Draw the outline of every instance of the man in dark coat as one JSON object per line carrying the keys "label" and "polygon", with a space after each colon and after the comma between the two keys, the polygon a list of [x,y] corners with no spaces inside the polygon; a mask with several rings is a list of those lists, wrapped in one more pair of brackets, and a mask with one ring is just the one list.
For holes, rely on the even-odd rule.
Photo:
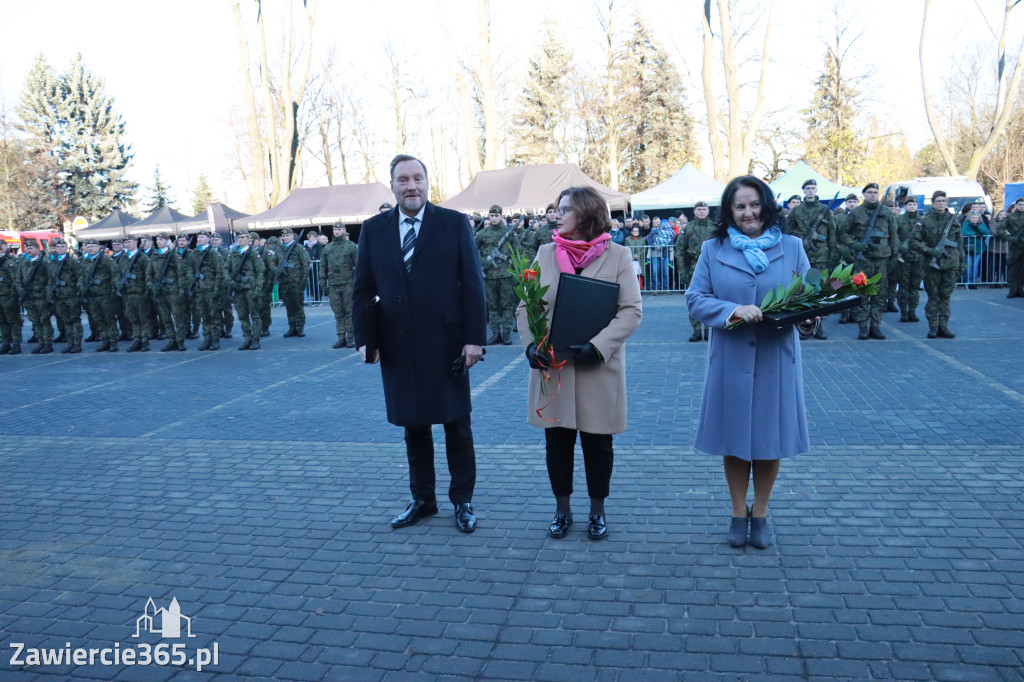
{"label": "man in dark coat", "polygon": [[472,532],[476,525],[472,502],[475,479],[475,456],[470,418],[471,404],[468,374],[464,371],[481,359],[486,338],[484,289],[481,266],[474,240],[465,215],[427,203],[428,185],[426,166],[412,156],[398,155],[391,161],[391,185],[398,207],[368,219],[361,228],[352,298],[355,344],[365,361],[369,333],[365,306],[377,296],[379,355],[368,360],[380,363],[389,423],[404,427],[413,502],[390,523],[397,529],[437,513],[432,424],[444,424],[447,457],[451,476],[450,499],[454,506],[456,527],[463,532]]}

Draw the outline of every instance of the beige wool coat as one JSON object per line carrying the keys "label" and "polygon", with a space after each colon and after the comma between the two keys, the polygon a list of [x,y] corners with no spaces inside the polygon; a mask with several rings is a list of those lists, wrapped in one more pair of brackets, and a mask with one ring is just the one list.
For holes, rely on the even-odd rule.
{"label": "beige wool coat", "polygon": [[[606,250],[582,271],[581,275],[619,284],[618,310],[613,320],[590,341],[600,352],[604,360],[593,365],[576,368],[571,360],[560,370],[561,389],[557,389],[558,377],[553,371],[546,395],[540,397],[541,370],[530,370],[528,401],[528,423],[541,428],[562,427],[597,434],[614,434],[624,432],[627,422],[625,341],[640,325],[642,314],[641,295],[637,278],[633,271],[631,253],[628,248],[609,242]],[[549,303],[549,322],[557,304],[557,294],[560,271],[556,261],[556,245],[552,243],[540,247],[536,259],[541,269],[540,284],[550,286],[545,298]],[[520,337],[524,348],[535,341],[530,336],[525,307],[521,303],[516,312]],[[544,406],[540,417],[535,411]]]}

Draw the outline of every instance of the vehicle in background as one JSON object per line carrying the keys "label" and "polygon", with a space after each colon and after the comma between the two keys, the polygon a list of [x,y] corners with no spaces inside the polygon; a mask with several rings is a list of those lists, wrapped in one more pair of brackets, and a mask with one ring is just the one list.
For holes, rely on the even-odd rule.
{"label": "vehicle in background", "polygon": [[52,230],[14,231],[0,230],[0,239],[10,244],[13,249],[20,253],[24,253],[24,241],[29,238],[36,239],[44,251],[49,251],[49,244],[52,239],[58,237],[63,237],[62,233]]}
{"label": "vehicle in background", "polygon": [[949,211],[958,212],[966,203],[983,203],[991,213],[992,202],[978,182],[969,180],[964,176],[939,176],[937,177],[923,177],[892,183],[884,189],[882,200],[891,199],[898,204],[907,196],[916,196],[920,212],[930,210],[932,194],[938,190],[946,191]]}

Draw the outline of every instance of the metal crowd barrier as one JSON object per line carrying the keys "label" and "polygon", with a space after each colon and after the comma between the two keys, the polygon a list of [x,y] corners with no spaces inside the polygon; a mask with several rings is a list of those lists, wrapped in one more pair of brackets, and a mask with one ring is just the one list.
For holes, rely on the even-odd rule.
{"label": "metal crowd barrier", "polygon": [[963,242],[966,266],[957,286],[978,285],[1005,285],[1007,281],[1007,265],[1008,243],[1002,237],[986,236],[963,236]]}

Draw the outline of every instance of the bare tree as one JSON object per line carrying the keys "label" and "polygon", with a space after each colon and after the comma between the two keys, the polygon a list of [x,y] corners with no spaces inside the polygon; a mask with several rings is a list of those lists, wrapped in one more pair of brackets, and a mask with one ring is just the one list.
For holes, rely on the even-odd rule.
{"label": "bare tree", "polygon": [[736,51],[741,36],[737,36],[734,30],[731,13],[731,0],[717,0],[722,46],[721,63],[724,74],[726,100],[728,112],[724,119],[728,152],[720,131],[722,120],[716,99],[714,77],[714,55],[715,41],[712,27],[712,0],[704,0],[703,23],[703,54],[702,79],[707,112],[709,142],[712,154],[715,178],[722,180],[749,172],[754,141],[759,129],[765,101],[766,74],[769,58],[769,48],[776,0],[771,0],[759,58],[760,70],[754,107],[748,116],[744,114],[738,78],[740,64]]}
{"label": "bare tree", "polygon": [[[1011,10],[1022,0],[1005,0],[1002,29],[998,39],[996,66],[997,88],[995,105],[986,135],[973,149],[964,174],[971,180],[976,180],[982,163],[1003,134],[1017,100],[1017,95],[1024,70],[1024,38],[1018,48],[1012,71],[1007,61],[1007,35]],[[919,56],[922,78],[922,88],[927,116],[934,140],[950,175],[959,175],[955,157],[939,127],[928,83],[927,61],[924,55],[929,19],[931,0],[925,0],[923,19],[919,47]]]}
{"label": "bare tree", "polygon": [[621,154],[619,113],[621,105],[618,99],[616,89],[615,66],[617,58],[617,47],[615,38],[616,0],[606,0],[606,4],[595,1],[595,7],[598,11],[598,20],[602,31],[601,43],[605,56],[605,84],[602,116],[604,120],[605,134],[604,144],[605,148],[605,173],[610,188],[619,190],[620,158]]}
{"label": "bare tree", "polygon": [[251,182],[247,182],[252,208],[258,212],[268,209],[264,145],[259,119],[257,113],[250,71],[250,50],[241,10],[238,0],[230,0],[238,37],[239,59],[239,81],[242,87],[242,97],[245,108],[245,119],[249,156],[248,166],[251,170]]}
{"label": "bare tree", "polygon": [[472,97],[466,75],[466,68],[458,58],[454,41],[444,16],[444,11],[441,0],[435,0],[436,13],[439,19],[448,55],[449,66],[456,83],[459,99],[460,125],[462,129],[469,176],[474,176],[481,170],[480,141],[473,118],[472,105]]}
{"label": "bare tree", "polygon": [[498,149],[499,124],[493,65],[491,57],[491,41],[489,0],[478,0],[479,39],[481,52],[479,69],[476,74],[484,124],[483,164],[485,169],[490,170],[499,168]]}

